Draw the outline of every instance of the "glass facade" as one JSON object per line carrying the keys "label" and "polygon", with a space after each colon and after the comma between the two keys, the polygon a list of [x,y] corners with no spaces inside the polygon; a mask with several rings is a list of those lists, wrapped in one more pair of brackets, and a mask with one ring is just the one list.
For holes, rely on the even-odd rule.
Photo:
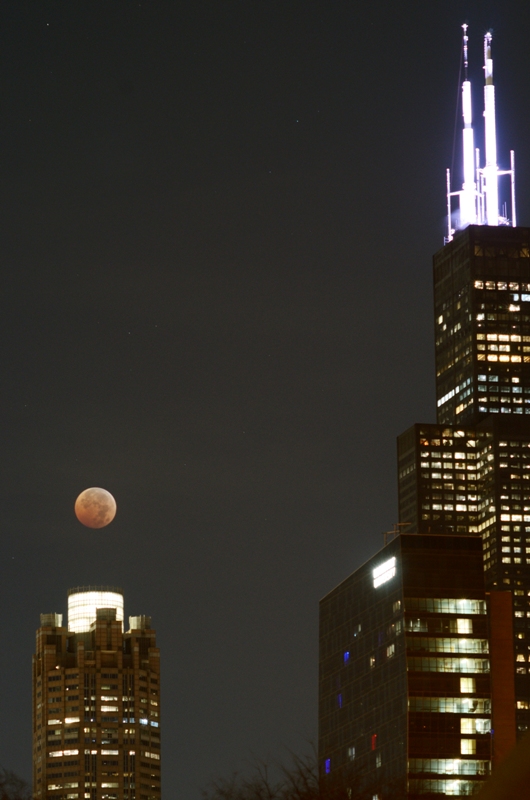
{"label": "glass facade", "polygon": [[520,733],[530,729],[530,718],[527,700],[530,695],[530,470],[530,228],[469,226],[434,256],[434,288],[437,424],[417,424],[398,438],[399,521],[408,532],[477,535],[482,539],[486,589],[491,590],[510,589],[513,601],[514,659],[513,665],[517,703],[517,727]]}
{"label": "glass facade", "polygon": [[461,232],[434,257],[435,332],[437,420],[440,424],[460,425],[473,424],[488,414],[530,414],[530,228],[470,226]]}
{"label": "glass facade", "polygon": [[[484,587],[481,541],[476,537],[401,534],[320,602],[319,756],[324,773],[339,775],[353,788],[384,797],[418,797],[445,787],[444,792],[458,788],[461,796],[478,787],[491,770],[491,694],[488,621]],[[392,564],[393,575],[385,583],[374,586],[374,576],[384,564]]]}
{"label": "glass facade", "polygon": [[463,797],[475,794],[490,772],[515,743],[515,729],[522,733],[530,726],[530,228],[470,226],[460,231],[434,258],[434,287],[437,423],[415,425],[398,438],[399,535],[376,556],[321,601],[319,727],[319,752],[323,774],[341,776],[351,782],[352,793],[360,789],[379,798],[454,796]]}

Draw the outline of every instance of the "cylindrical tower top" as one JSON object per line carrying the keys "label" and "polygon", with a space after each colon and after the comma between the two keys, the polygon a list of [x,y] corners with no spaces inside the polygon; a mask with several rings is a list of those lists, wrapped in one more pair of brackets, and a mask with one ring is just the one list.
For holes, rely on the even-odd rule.
{"label": "cylindrical tower top", "polygon": [[68,630],[75,633],[81,633],[89,631],[92,623],[96,621],[97,609],[116,609],[116,620],[123,622],[124,616],[124,606],[122,590],[118,587],[104,586],[86,586],[73,588],[68,591]]}

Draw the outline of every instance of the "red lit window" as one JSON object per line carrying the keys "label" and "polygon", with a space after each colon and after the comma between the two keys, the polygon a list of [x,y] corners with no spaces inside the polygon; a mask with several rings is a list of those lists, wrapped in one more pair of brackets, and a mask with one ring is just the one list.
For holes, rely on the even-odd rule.
{"label": "red lit window", "polygon": [[377,744],[377,734],[373,734],[371,737],[371,747],[372,751],[376,750]]}

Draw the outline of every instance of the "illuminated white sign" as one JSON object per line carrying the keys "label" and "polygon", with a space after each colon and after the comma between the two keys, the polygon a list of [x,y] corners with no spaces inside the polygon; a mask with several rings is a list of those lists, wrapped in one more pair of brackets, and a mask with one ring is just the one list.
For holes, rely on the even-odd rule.
{"label": "illuminated white sign", "polygon": [[393,578],[396,573],[396,557],[391,558],[373,570],[373,581],[374,589]]}
{"label": "illuminated white sign", "polygon": [[95,622],[98,608],[102,609],[105,608],[116,609],[116,620],[123,621],[123,595],[117,592],[111,591],[93,591],[92,590],[71,593],[68,598],[68,630],[75,633],[80,633],[89,631],[92,623]]}

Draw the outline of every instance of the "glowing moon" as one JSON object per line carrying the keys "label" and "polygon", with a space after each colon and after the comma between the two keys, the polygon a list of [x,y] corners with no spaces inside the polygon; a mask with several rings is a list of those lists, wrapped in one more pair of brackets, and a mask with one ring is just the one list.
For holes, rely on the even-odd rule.
{"label": "glowing moon", "polygon": [[85,490],[79,495],[75,503],[75,513],[79,521],[84,525],[88,527],[98,529],[106,526],[114,519],[116,512],[116,503],[114,497],[107,491],[101,488],[93,487]]}

